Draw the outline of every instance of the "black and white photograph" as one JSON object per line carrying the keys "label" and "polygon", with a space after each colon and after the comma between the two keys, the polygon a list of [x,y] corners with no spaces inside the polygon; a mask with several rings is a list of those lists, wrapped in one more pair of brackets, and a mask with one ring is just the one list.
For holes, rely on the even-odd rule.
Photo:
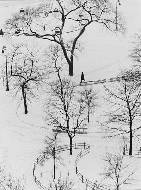
{"label": "black and white photograph", "polygon": [[141,20],[141,0],[0,0],[0,190],[141,190]]}

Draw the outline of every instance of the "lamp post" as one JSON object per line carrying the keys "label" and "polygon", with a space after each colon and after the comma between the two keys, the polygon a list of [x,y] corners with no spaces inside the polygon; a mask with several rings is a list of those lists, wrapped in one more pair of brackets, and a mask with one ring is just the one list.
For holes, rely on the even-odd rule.
{"label": "lamp post", "polygon": [[[5,71],[6,85],[6,91],[9,91],[9,86],[8,73],[8,64],[7,55],[5,54],[6,61],[5,66]],[[3,46],[2,50],[2,54],[4,54],[6,50],[6,46]]]}

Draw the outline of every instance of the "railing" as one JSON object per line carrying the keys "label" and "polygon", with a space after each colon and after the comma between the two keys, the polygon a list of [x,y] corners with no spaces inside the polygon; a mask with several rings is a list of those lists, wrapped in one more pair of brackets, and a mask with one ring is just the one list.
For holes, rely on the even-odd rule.
{"label": "railing", "polygon": [[117,82],[118,81],[119,82],[123,80],[123,77],[112,77],[108,79],[104,78],[106,79],[101,79],[94,81],[85,81],[81,82],[77,85],[75,86],[84,86],[91,85],[100,84],[112,82]]}
{"label": "railing", "polygon": [[[79,128],[75,130],[75,133],[78,134],[87,134],[87,128]],[[52,129],[53,132],[62,133],[67,133],[67,131],[66,130],[58,129],[57,130],[57,126],[56,129]],[[74,131],[72,131],[70,132],[74,133]]]}

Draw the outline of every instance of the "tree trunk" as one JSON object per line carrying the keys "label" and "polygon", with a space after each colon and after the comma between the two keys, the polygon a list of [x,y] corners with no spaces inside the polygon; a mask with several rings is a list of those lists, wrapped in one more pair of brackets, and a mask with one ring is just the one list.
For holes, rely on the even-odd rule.
{"label": "tree trunk", "polygon": [[132,128],[132,121],[130,124],[130,140],[129,151],[129,155],[132,155],[133,147],[132,148],[133,144],[132,146],[133,142],[131,141],[133,141]]}
{"label": "tree trunk", "polygon": [[54,162],[53,171],[54,180],[56,176],[56,162],[55,161],[56,157],[55,152],[56,154],[55,150],[56,152],[55,148],[54,146],[53,151],[53,158]]}
{"label": "tree trunk", "polygon": [[90,121],[90,112],[88,108],[88,124]]}
{"label": "tree trunk", "polygon": [[27,105],[26,95],[26,91],[25,93],[24,100],[24,104],[25,114],[29,113],[28,112]]}
{"label": "tree trunk", "polygon": [[72,139],[74,139],[70,136],[69,135],[70,143],[70,155],[72,155]]}
{"label": "tree trunk", "polygon": [[120,189],[119,178],[119,174],[116,178],[116,190],[119,190]]}
{"label": "tree trunk", "polygon": [[119,190],[119,185],[118,183],[116,190]]}
{"label": "tree trunk", "polygon": [[132,155],[132,150],[133,152],[132,148],[133,150],[132,143],[132,131],[130,131],[130,140],[129,151],[129,155]]}
{"label": "tree trunk", "polygon": [[6,77],[6,91],[9,91],[9,86],[8,77]]}
{"label": "tree trunk", "polygon": [[22,87],[22,93],[24,104],[24,113],[27,114],[28,113],[27,104],[26,94],[24,84]]}
{"label": "tree trunk", "polygon": [[73,62],[71,63],[69,63],[69,75],[72,76],[73,76]]}

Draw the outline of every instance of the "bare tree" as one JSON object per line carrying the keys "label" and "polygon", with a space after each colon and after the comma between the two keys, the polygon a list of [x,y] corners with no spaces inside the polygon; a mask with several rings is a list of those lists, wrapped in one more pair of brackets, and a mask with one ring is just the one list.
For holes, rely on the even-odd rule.
{"label": "bare tree", "polygon": [[[31,51],[26,47],[22,47],[22,49],[19,47],[11,53],[11,69],[10,73],[11,77],[11,84],[13,88],[16,92],[16,95],[18,95],[20,91],[22,95],[21,99],[23,100],[24,106],[24,111],[26,115],[28,112],[28,102],[32,100],[31,99],[35,97],[35,95],[34,91],[37,90],[41,83],[43,79],[45,73],[42,67],[41,67],[37,64],[39,61],[32,51]],[[20,52],[20,53],[17,52],[21,51]]]}
{"label": "bare tree", "polygon": [[106,114],[108,115],[108,119],[105,123],[106,128],[107,127],[106,131],[110,133],[110,136],[121,135],[126,135],[126,137],[129,133],[129,155],[132,155],[133,151],[133,137],[136,137],[135,133],[141,128],[140,124],[141,108],[141,90],[140,86],[136,80],[135,81],[136,77],[135,77],[131,77],[131,73],[134,76],[134,73],[130,72],[125,72],[123,78],[118,82],[110,87],[105,87],[105,92],[106,90],[108,96],[107,100],[109,101],[112,106],[110,113]]}
{"label": "bare tree", "polygon": [[58,49],[55,48],[55,50],[52,59],[52,65],[55,65],[54,66],[56,77],[53,81],[50,82],[50,95],[47,101],[45,106],[46,120],[47,121],[49,125],[53,126],[55,130],[60,130],[60,132],[64,132],[68,135],[70,142],[70,155],[72,155],[72,141],[75,136],[80,128],[84,128],[87,124],[87,115],[86,113],[87,107],[85,103],[82,99],[82,97],[78,90],[76,90],[76,88],[73,82],[68,78],[64,77],[62,72],[61,71],[61,67],[57,66],[59,56],[58,53]]}
{"label": "bare tree", "polygon": [[113,187],[109,189],[118,190],[122,189],[122,186],[129,184],[131,184],[132,179],[133,181],[133,176],[135,172],[136,171],[131,170],[130,165],[130,163],[127,163],[127,159],[124,159],[124,156],[121,154],[117,154],[117,155],[109,153],[108,152],[105,159],[106,162],[106,166],[104,170],[104,178],[110,182],[110,186],[112,186]]}
{"label": "bare tree", "polygon": [[82,100],[83,101],[84,101],[87,107],[87,112],[88,124],[90,121],[90,115],[93,114],[94,111],[96,107],[96,98],[97,100],[96,92],[91,88],[84,88],[80,93],[82,97],[81,96]]}
{"label": "bare tree", "polygon": [[[58,0],[49,0],[47,3],[39,5],[37,8],[28,8],[24,10],[20,10],[20,12],[16,14],[10,19],[6,21],[5,32],[3,33],[9,33],[13,35],[23,35],[31,37],[35,37],[41,39],[48,40],[54,42],[60,46],[63,54],[68,64],[69,68],[69,75],[73,77],[73,71],[74,57],[78,48],[79,44],[79,40],[81,36],[85,33],[86,29],[93,23],[99,23],[105,27],[109,30],[113,31],[117,30],[119,31],[123,30],[123,26],[121,23],[121,19],[117,9],[115,10],[110,3],[109,0],[68,0],[70,1],[62,0],[64,1]],[[119,3],[115,5],[119,6]]]}

